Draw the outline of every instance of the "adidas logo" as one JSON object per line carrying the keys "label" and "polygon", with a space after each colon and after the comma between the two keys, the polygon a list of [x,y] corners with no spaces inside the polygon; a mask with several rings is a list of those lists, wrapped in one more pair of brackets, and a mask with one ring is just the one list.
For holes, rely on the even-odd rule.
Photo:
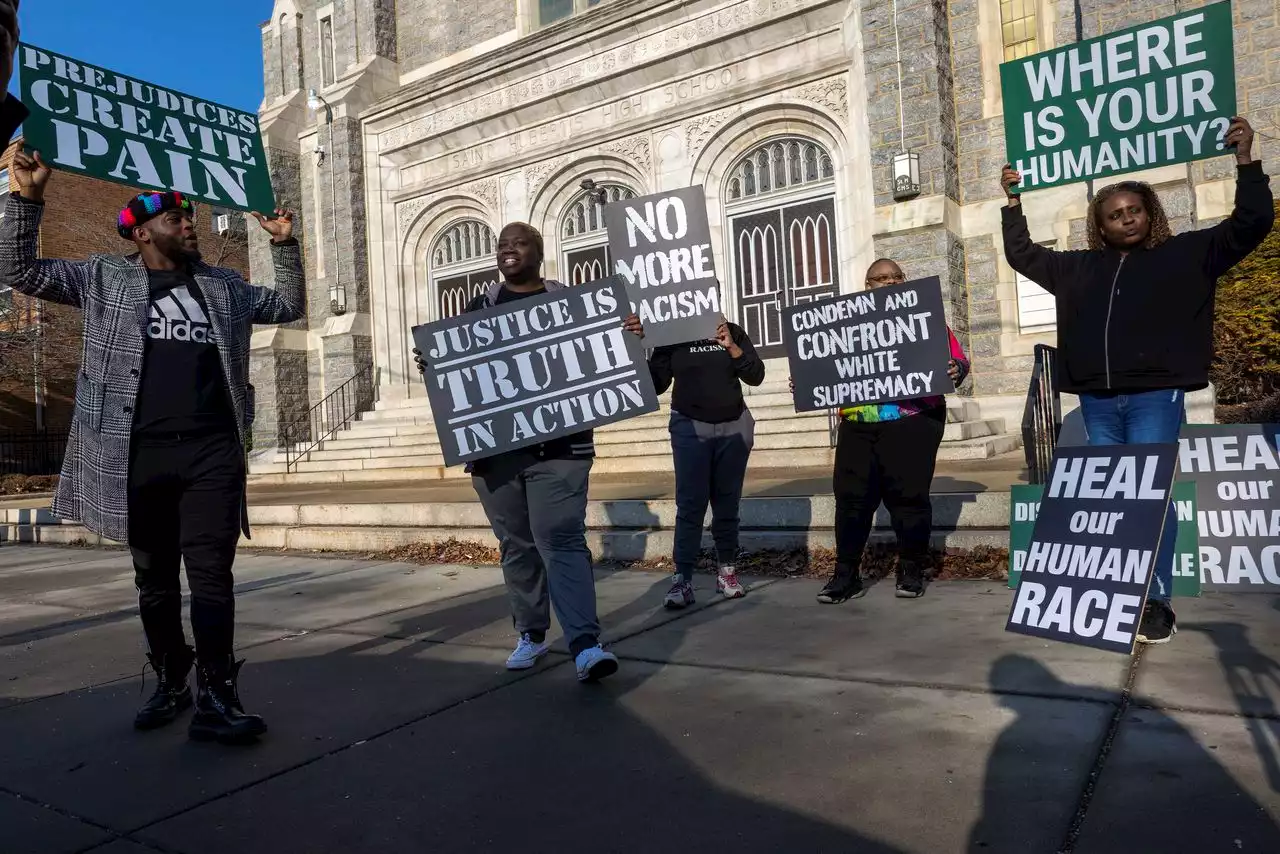
{"label": "adidas logo", "polygon": [[152,340],[170,340],[204,344],[209,342],[210,326],[207,316],[190,293],[186,285],[171,290],[169,294],[151,303],[147,333]]}

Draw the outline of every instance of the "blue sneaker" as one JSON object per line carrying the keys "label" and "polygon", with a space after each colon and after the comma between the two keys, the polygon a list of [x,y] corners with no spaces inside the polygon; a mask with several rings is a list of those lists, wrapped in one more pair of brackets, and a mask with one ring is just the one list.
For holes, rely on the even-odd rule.
{"label": "blue sneaker", "polygon": [[598,644],[584,650],[576,656],[575,661],[577,677],[580,682],[595,682],[614,673],[618,670],[618,660],[615,655],[604,650],[602,646]]}

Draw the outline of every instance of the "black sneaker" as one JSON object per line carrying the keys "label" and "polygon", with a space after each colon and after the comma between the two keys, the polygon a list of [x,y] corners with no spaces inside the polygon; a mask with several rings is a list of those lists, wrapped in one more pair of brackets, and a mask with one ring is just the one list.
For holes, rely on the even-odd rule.
{"label": "black sneaker", "polygon": [[918,559],[899,557],[895,593],[896,598],[917,598],[923,595],[925,591],[925,585],[923,565]]}
{"label": "black sneaker", "polygon": [[1176,617],[1169,603],[1157,600],[1149,600],[1146,605],[1141,619],[1137,639],[1138,643],[1151,644],[1160,644],[1167,643],[1176,632]]}
{"label": "black sneaker", "polygon": [[819,602],[825,604],[836,604],[865,595],[867,589],[863,584],[857,569],[852,569],[845,567],[837,567],[828,581],[817,596]]}

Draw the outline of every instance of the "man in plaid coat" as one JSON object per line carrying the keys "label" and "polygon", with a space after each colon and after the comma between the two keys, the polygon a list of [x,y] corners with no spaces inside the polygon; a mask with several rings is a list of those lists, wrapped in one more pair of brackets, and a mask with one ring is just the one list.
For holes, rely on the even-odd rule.
{"label": "man in plaid coat", "polygon": [[[130,200],[119,216],[116,230],[138,250],[125,258],[97,254],[82,262],[37,259],[38,232],[50,170],[39,157],[18,152],[11,167],[21,189],[8,197],[0,227],[0,283],[32,297],[81,308],[84,318],[82,363],[77,383],[74,418],[52,513],[131,547],[149,658],[159,677],[156,692],[136,716],[135,726],[145,730],[171,722],[194,701],[186,679],[194,662],[197,666],[197,693],[190,737],[231,742],[251,740],[267,730],[261,717],[245,714],[236,690],[240,663],[233,658],[234,611],[232,566],[240,533],[247,535],[245,439],[252,414],[247,392],[248,354],[253,324],[287,323],[304,317],[304,276],[290,211],[276,210],[274,218],[253,214],[271,237],[276,289],[248,285],[236,271],[202,264],[193,222],[194,205],[180,193],[144,193]],[[195,651],[187,645],[181,619],[180,560],[187,568]]]}

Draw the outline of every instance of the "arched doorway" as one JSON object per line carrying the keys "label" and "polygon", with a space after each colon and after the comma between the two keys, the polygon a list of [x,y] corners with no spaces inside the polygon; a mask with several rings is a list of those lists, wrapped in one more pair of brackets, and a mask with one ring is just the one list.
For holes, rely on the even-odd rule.
{"label": "arched doorway", "polygon": [[437,299],[437,320],[461,314],[474,297],[485,292],[499,278],[495,260],[496,250],[496,239],[493,231],[487,224],[475,219],[465,219],[452,224],[437,237],[430,253],[430,276]]}
{"label": "arched doorway", "polygon": [[612,272],[603,213],[603,205],[597,200],[599,191],[604,190],[606,203],[635,198],[635,192],[627,186],[611,183],[603,183],[596,190],[582,192],[571,201],[560,220],[560,242],[563,262],[562,269],[568,285],[578,285],[603,278]]}

